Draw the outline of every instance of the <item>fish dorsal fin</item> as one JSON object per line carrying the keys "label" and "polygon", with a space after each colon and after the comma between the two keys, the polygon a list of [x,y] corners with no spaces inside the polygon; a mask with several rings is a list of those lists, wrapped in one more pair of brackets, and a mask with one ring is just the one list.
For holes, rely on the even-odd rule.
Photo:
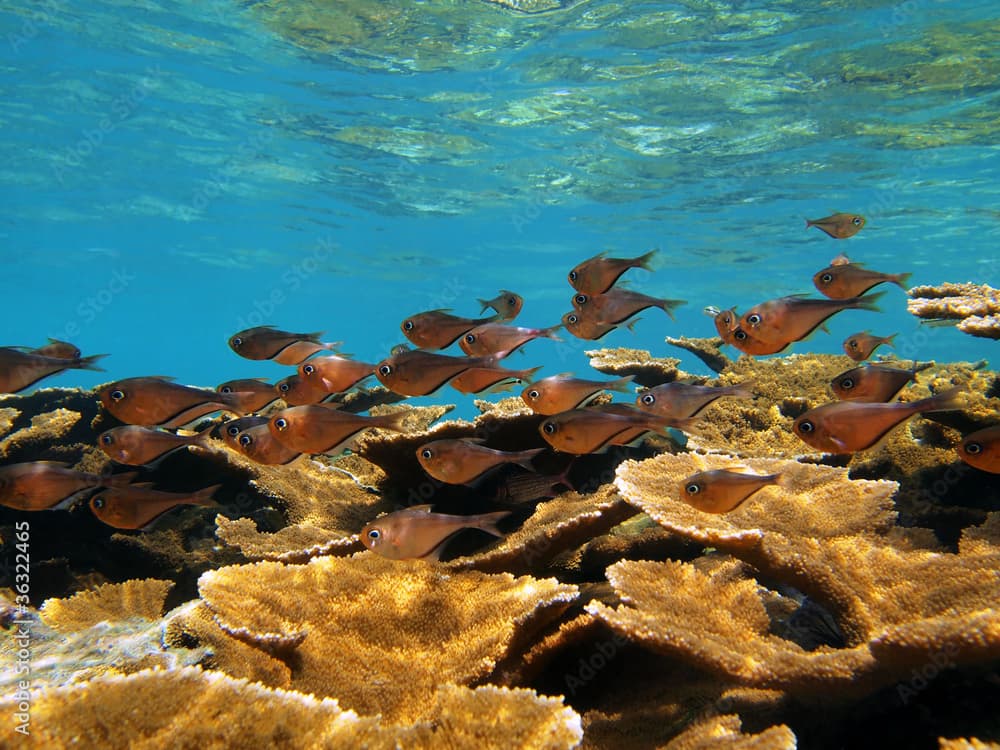
{"label": "fish dorsal fin", "polygon": [[848,265],[852,263],[849,258],[845,253],[841,253],[831,260],[830,263],[831,266]]}
{"label": "fish dorsal fin", "polygon": [[486,438],[476,437],[464,437],[460,439],[464,442],[476,444],[481,445],[486,443]]}
{"label": "fish dorsal fin", "polygon": [[135,483],[128,485],[130,488],[149,489],[153,487],[154,483],[152,482],[143,482],[139,483]]}
{"label": "fish dorsal fin", "polygon": [[410,345],[406,344],[397,344],[391,348],[390,352],[390,356],[394,356],[406,352],[411,351]]}
{"label": "fish dorsal fin", "polygon": [[145,376],[146,378],[153,379],[161,380],[170,382],[174,382],[177,378],[175,376],[159,375],[148,375],[150,376]]}
{"label": "fish dorsal fin", "polygon": [[433,505],[429,504],[422,504],[420,505],[410,506],[407,510],[419,512],[424,513],[429,513],[432,511]]}

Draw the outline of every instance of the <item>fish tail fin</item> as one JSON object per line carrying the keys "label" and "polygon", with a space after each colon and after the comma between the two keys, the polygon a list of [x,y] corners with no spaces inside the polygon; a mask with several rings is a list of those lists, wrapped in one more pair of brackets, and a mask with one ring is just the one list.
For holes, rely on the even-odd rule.
{"label": "fish tail fin", "polygon": [[607,382],[602,386],[606,390],[611,390],[623,393],[629,393],[634,380],[635,375],[630,375]]}
{"label": "fish tail fin", "polygon": [[754,389],[757,385],[752,381],[745,382],[723,387],[723,395],[738,398],[753,398],[756,394]]}
{"label": "fish tail fin", "polygon": [[535,471],[532,462],[535,456],[547,450],[547,448],[539,448],[535,449],[531,449],[518,452],[512,462],[530,471]]}
{"label": "fish tail fin", "polygon": [[564,327],[562,323],[543,329],[541,335],[544,337],[549,338],[556,341],[562,341],[564,340],[557,335],[556,334],[558,330]]}
{"label": "fish tail fin", "polygon": [[655,269],[651,264],[658,252],[658,248],[654,248],[636,259],[636,267],[649,271],[654,271]]}
{"label": "fish tail fin", "polygon": [[338,351],[339,347],[343,346],[344,342],[342,341],[336,341],[334,342],[319,342],[324,350],[337,351],[338,356],[346,358],[354,356],[350,354]]}
{"label": "fish tail fin", "polygon": [[393,413],[374,416],[370,418],[373,422],[371,426],[401,432],[406,430],[404,424],[408,411],[398,411]]}
{"label": "fish tail fin", "polygon": [[807,218],[803,217],[805,222],[805,228],[807,229],[812,227],[816,225],[814,221],[812,221]]}
{"label": "fish tail fin", "polygon": [[218,505],[217,501],[214,500],[213,495],[224,485],[220,484],[216,484],[197,491],[191,496],[191,504],[199,505],[209,507]]}
{"label": "fish tail fin", "polygon": [[482,306],[479,314],[481,315],[488,309],[492,308],[492,302],[481,298],[477,298],[477,300]]}
{"label": "fish tail fin", "polygon": [[642,319],[638,317],[630,321],[625,326],[630,332],[635,333],[635,325]]}
{"label": "fish tail fin", "polygon": [[110,487],[124,487],[129,485],[139,474],[139,472],[132,471],[110,475],[105,478],[101,486]]}
{"label": "fish tail fin", "polygon": [[74,369],[83,369],[101,372],[105,372],[104,368],[97,366],[96,362],[101,359],[110,355],[106,354],[97,354],[79,358],[74,365]]}
{"label": "fish tail fin", "polygon": [[851,305],[848,307],[877,312],[881,312],[881,308],[877,304],[886,293],[883,291],[861,297],[854,298]]}
{"label": "fish tail fin", "polygon": [[511,511],[499,511],[497,512],[482,514],[474,518],[474,523],[470,525],[497,537],[501,537],[505,536],[504,532],[500,531],[496,524],[503,519],[511,515]]}
{"label": "fish tail fin", "polygon": [[519,371],[517,379],[524,383],[530,383],[534,382],[535,377],[537,374],[544,366],[540,365],[532,368]]}
{"label": "fish tail fin", "polygon": [[302,335],[303,339],[319,344],[323,343],[319,340],[325,333],[325,331],[317,331],[315,332],[307,333]]}
{"label": "fish tail fin", "polygon": [[213,401],[226,407],[226,409],[239,416],[245,416],[249,413],[242,404],[238,396],[238,392],[230,393],[216,393]]}
{"label": "fish tail fin", "polygon": [[960,398],[967,389],[963,386],[955,386],[932,396],[912,403],[913,408],[920,412],[946,411],[961,408]]}
{"label": "fish tail fin", "polygon": [[790,490],[794,483],[790,476],[783,473],[776,473],[765,476],[765,478],[769,480],[771,484],[786,490]]}
{"label": "fish tail fin", "polygon": [[883,337],[882,343],[890,347],[895,348],[894,342],[897,336],[898,336],[898,332],[887,337]]}
{"label": "fish tail fin", "polygon": [[698,416],[694,416],[680,419],[669,417],[664,417],[660,418],[659,423],[664,428],[672,428],[688,434],[699,434],[698,426],[700,425],[702,419]]}
{"label": "fish tail fin", "polygon": [[687,303],[687,300],[665,299],[661,299],[658,306],[675,322],[676,318],[673,312],[674,308],[678,307]]}
{"label": "fish tail fin", "polygon": [[906,272],[908,273],[897,274],[892,277],[891,281],[905,291],[909,282],[909,281],[912,276],[912,272]]}

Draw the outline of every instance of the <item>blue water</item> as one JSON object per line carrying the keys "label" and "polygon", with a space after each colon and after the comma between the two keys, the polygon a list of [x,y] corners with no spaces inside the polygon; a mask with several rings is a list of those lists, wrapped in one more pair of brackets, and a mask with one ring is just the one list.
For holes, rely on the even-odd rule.
{"label": "blue water", "polygon": [[[571,307],[566,271],[599,250],[630,256],[660,247],[657,271],[628,273],[633,290],[688,300],[673,323],[657,310],[643,312],[633,334],[621,328],[599,342],[534,342],[507,364],[587,374],[586,349],[625,345],[681,358],[686,370],[705,373],[702,363],[662,342],[665,335],[714,336],[704,305],[745,307],[773,296],[813,291],[811,276],[840,252],[885,272],[913,271],[912,284],[969,281],[998,285],[1000,13],[993,2],[715,3],[583,3],[533,16],[482,2],[84,2],[73,2],[7,2],[0,5],[2,253],[7,311],[0,328],[3,345],[41,345],[48,336],[72,340],[87,354],[108,352],[107,373],[69,372],[41,384],[87,386],[117,378],[160,373],[205,386],[242,376],[283,377],[289,368],[239,359],[225,344],[232,332],[261,322],[292,330],[323,330],[359,358],[377,361],[402,340],[398,323],[410,313],[442,307],[475,316],[480,298],[511,288],[527,298],[519,325],[549,326]],[[837,352],[844,337],[860,329],[899,334],[901,354],[942,361],[995,359],[996,342],[921,325],[905,311],[905,293],[890,286],[880,315],[851,311],[832,319],[830,330],[790,350]],[[802,222],[837,210],[863,213],[869,223],[854,239],[834,241]],[[473,399],[446,388],[432,400],[456,404],[469,416]]]}

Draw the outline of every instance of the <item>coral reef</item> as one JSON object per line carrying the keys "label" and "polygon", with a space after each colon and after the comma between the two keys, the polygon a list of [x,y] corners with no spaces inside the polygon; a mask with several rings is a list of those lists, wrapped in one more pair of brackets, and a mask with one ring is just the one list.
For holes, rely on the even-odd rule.
{"label": "coral reef", "polygon": [[967,283],[956,284],[947,282],[936,286],[918,286],[907,291],[910,297],[907,304],[908,312],[922,319],[932,321],[957,321],[958,330],[974,336],[1000,340],[1000,292],[990,286]]}
{"label": "coral reef", "polygon": [[162,613],[167,595],[174,584],[170,581],[147,579],[143,580],[131,580],[118,584],[106,584],[91,590],[80,592],[66,599],[48,599],[41,608],[40,615],[43,622],[57,631],[76,631],[86,629],[104,621],[119,620],[136,617],[152,621],[158,619]]}
{"label": "coral reef", "polygon": [[619,377],[630,375],[634,376],[634,382],[638,385],[650,387],[678,380],[682,374],[678,368],[680,360],[673,358],[658,358],[643,350],[619,348],[590,350],[584,352],[590,359],[590,366],[601,372]]}

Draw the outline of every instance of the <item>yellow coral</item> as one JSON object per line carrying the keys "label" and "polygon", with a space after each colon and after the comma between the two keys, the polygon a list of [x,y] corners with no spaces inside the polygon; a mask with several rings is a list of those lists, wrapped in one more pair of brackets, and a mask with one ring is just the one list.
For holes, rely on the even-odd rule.
{"label": "yellow coral", "polygon": [[63,599],[48,599],[41,607],[40,614],[43,621],[52,628],[61,632],[83,630],[103,621],[125,620],[133,616],[155,621],[160,617],[167,594],[174,585],[171,581],[152,579],[143,579],[103,585],[92,590],[80,592],[71,597]]}
{"label": "yellow coral", "polygon": [[49,412],[36,415],[32,417],[30,426],[21,429],[9,435],[0,442],[0,455],[7,456],[13,451],[35,446],[56,442],[80,420],[82,415],[78,412],[63,408],[59,408]]}
{"label": "yellow coral", "polygon": [[662,748],[662,750],[793,750],[797,747],[796,737],[790,728],[784,725],[771,727],[758,734],[745,734],[741,732],[741,722],[738,716],[730,714],[710,717],[692,723],[685,731]]}
{"label": "yellow coral", "polygon": [[995,339],[1000,338],[1000,291],[987,285],[943,283],[937,286],[919,286],[907,291],[911,298],[907,304],[908,311],[917,317],[930,320],[958,320],[958,329],[971,335]]}

